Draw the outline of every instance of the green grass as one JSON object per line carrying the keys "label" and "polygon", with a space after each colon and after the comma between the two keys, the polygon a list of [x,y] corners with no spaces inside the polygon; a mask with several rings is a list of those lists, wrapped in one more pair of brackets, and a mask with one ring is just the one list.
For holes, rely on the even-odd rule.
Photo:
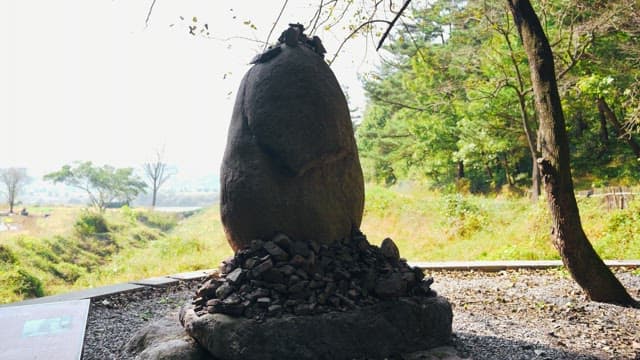
{"label": "green grass", "polygon": [[[218,207],[214,206],[188,215],[168,214],[139,209],[108,210],[103,218],[78,207],[52,207],[35,211],[33,216],[2,218],[20,226],[20,231],[0,232],[0,303],[16,301],[21,299],[175,273],[216,267],[223,259],[232,255],[219,219]],[[549,233],[551,226],[545,200],[533,204],[527,199],[505,193],[495,196],[465,195],[445,195],[414,185],[392,189],[368,184],[364,220],[361,228],[372,244],[380,244],[386,236],[394,239],[403,257],[415,261],[476,260],[528,260],[559,259],[558,253],[552,246]],[[609,211],[599,198],[578,198],[583,227],[595,248],[604,259],[640,259],[640,199],[632,202],[627,209]]]}
{"label": "green grass", "polygon": [[[28,217],[11,216],[12,224],[19,225],[19,231],[0,232],[0,303],[12,302],[31,297],[54,294],[80,288],[90,287],[215,266],[226,256],[230,255],[231,251],[226,244],[217,216],[216,210],[210,209],[183,220],[180,215],[129,209],[111,210],[102,215],[89,212],[79,207],[50,208],[48,218],[36,215]],[[51,230],[47,236],[47,227]],[[183,225],[179,230],[178,224]]]}
{"label": "green grass", "polygon": [[[201,211],[177,223],[175,228],[140,248],[127,248],[117,253],[108,264],[80,279],[74,286],[78,287],[96,286],[176,273],[217,267],[222,260],[232,255],[232,251],[226,241],[219,218],[217,207],[213,207]],[[155,216],[164,214],[157,213]]]}
{"label": "green grass", "polygon": [[[551,226],[546,203],[544,198],[534,205],[529,199],[510,196],[454,195],[444,195],[417,187],[399,189],[368,185],[367,190],[366,208],[362,228],[371,243],[378,244],[386,237],[391,237],[399,247],[403,258],[418,261],[475,260],[536,260],[559,259],[558,253],[553,247],[549,236]],[[606,259],[640,259],[640,200],[633,201],[628,209],[608,211],[600,198],[579,198],[578,203],[584,229],[595,248]]]}

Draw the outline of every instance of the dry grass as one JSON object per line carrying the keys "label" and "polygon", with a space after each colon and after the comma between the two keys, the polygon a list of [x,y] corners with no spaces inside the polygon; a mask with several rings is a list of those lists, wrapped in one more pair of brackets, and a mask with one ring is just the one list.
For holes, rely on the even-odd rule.
{"label": "dry grass", "polygon": [[68,234],[72,230],[71,226],[82,211],[82,207],[76,206],[67,206],[41,207],[35,206],[28,208],[29,216],[22,216],[18,214],[14,214],[10,216],[0,216],[0,222],[17,226],[18,231],[6,231],[0,232],[0,243],[3,243],[19,235],[34,237],[49,237]]}

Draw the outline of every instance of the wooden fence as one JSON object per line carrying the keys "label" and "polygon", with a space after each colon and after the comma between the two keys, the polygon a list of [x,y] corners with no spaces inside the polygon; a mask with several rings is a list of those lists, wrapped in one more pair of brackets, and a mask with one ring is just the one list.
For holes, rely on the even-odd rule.
{"label": "wooden fence", "polygon": [[634,193],[631,188],[617,186],[619,187],[610,187],[598,189],[592,189],[578,192],[577,195],[581,197],[596,198],[602,197],[602,202],[606,205],[608,210],[621,209],[627,208],[630,202],[634,199],[634,195],[639,193]]}

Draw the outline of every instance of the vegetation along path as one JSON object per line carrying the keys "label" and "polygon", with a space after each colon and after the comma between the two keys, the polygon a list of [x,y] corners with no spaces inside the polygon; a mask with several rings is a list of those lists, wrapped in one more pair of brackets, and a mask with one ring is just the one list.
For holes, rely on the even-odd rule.
{"label": "vegetation along path", "polygon": [[[217,206],[191,213],[169,214],[127,208],[108,210],[102,220],[76,207],[31,207],[29,217],[12,216],[12,224],[19,225],[20,230],[0,232],[0,302],[5,303],[32,297],[66,292],[71,290],[132,281],[150,277],[215,267],[232,253],[225,240],[219,219]],[[549,240],[550,225],[545,204],[541,201],[533,206],[526,199],[503,194],[498,196],[445,194],[420,187],[383,187],[369,184],[364,220],[362,228],[371,243],[378,244],[386,237],[392,237],[399,247],[402,256],[412,261],[528,260],[556,260],[560,258]],[[640,200],[631,201],[625,209],[610,209],[602,197],[579,197],[578,201],[585,230],[599,253],[604,259],[640,259]],[[0,217],[3,222],[9,217]]]}

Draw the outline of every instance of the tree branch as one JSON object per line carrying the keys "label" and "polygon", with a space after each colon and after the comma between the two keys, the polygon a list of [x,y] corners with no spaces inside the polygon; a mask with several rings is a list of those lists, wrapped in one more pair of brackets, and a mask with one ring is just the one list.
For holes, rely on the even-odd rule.
{"label": "tree branch", "polygon": [[289,0],[285,0],[277,17],[265,41],[263,51],[265,51],[266,50],[271,36],[284,11],[285,10]]}
{"label": "tree branch", "polygon": [[370,20],[361,24],[355,29],[342,41],[333,57],[332,58],[329,62],[329,64],[332,64],[335,60],[343,47],[348,40],[366,26],[374,23],[378,23],[382,22],[383,23],[390,24],[390,22],[386,20]]}
{"label": "tree branch", "polygon": [[371,95],[373,99],[386,104],[395,106],[420,112],[424,112],[428,111],[428,109],[410,105],[386,99],[376,95]]}
{"label": "tree branch", "polygon": [[411,2],[411,0],[405,0],[405,2],[394,18],[389,24],[388,28],[387,29],[382,36],[380,40],[376,49],[378,51],[382,46],[385,40],[388,36],[391,30],[394,26],[397,21]]}
{"label": "tree branch", "polygon": [[145,29],[148,25],[148,23],[153,10],[154,6],[156,2],[156,0],[153,0],[149,8],[148,13],[145,20]]}

